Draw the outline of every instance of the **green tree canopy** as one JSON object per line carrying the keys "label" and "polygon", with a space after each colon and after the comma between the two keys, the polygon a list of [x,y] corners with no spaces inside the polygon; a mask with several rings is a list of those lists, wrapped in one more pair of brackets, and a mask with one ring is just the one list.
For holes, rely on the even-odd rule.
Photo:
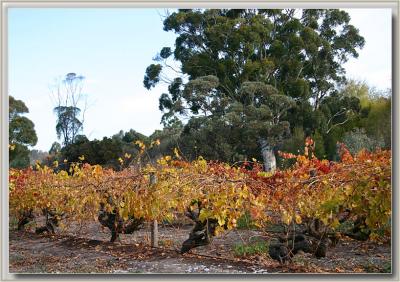
{"label": "green tree canopy", "polygon": [[13,97],[9,95],[9,145],[10,143],[9,157],[10,167],[25,167],[29,165],[29,153],[28,146],[32,146],[36,145],[37,141],[37,136],[34,128],[34,124],[31,120],[26,117],[21,115],[29,112],[28,108],[23,101],[17,100]]}
{"label": "green tree canopy", "polygon": [[[203,133],[194,133],[205,129],[216,142],[224,140],[224,149],[230,155],[250,156],[255,145],[261,147],[261,153],[265,162],[268,153],[270,162],[274,161],[270,151],[284,134],[290,123],[298,121],[285,115],[290,108],[318,110],[324,98],[336,92],[335,86],[345,80],[345,72],[342,64],[350,58],[358,56],[357,49],[363,47],[364,39],[358,34],[358,30],[350,24],[350,16],[343,10],[301,10],[291,9],[277,10],[255,9],[224,9],[220,10],[198,9],[184,9],[170,14],[164,21],[164,30],[177,33],[175,48],[163,47],[156,58],[156,62],[148,67],[144,79],[144,85],[148,90],[161,82],[169,83],[168,93],[162,94],[159,100],[164,122],[175,117],[187,116],[191,118],[184,133],[205,138]],[[301,117],[313,121],[312,113],[297,110]],[[223,137],[220,133],[230,133],[229,138]],[[201,119],[200,123],[196,123],[193,119]],[[203,147],[211,144],[198,144]]]}

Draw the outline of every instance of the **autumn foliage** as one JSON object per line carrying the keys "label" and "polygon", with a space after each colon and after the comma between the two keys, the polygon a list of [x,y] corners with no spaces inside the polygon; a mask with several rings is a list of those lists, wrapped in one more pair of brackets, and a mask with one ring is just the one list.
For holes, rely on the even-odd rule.
{"label": "autumn foliage", "polygon": [[[383,236],[390,236],[391,204],[391,152],[379,150],[374,152],[361,151],[354,157],[342,146],[341,162],[334,162],[319,160],[313,155],[313,141],[307,138],[305,155],[281,154],[284,158],[295,158],[297,163],[291,168],[271,174],[262,171],[262,166],[255,161],[250,167],[248,162],[240,165],[230,165],[218,162],[208,162],[201,157],[192,162],[183,161],[176,150],[174,157],[168,156],[163,157],[153,164],[142,165],[138,163],[120,171],[116,171],[99,166],[82,163],[74,163],[70,165],[69,171],[57,170],[58,164],[53,168],[37,164],[36,167],[22,170],[9,169],[9,203],[11,216],[20,217],[23,211],[32,210],[34,214],[39,214],[44,209],[50,209],[66,216],[62,223],[66,227],[73,221],[96,221],[99,207],[102,202],[106,210],[112,212],[116,208],[122,219],[133,217],[149,220],[173,220],[177,214],[184,213],[194,200],[201,202],[203,208],[199,216],[200,221],[212,218],[218,221],[217,235],[222,230],[235,228],[239,218],[249,211],[256,226],[262,227],[271,222],[280,222],[285,224],[300,223],[316,218],[322,221],[325,225],[335,229],[339,227],[339,219],[344,210],[350,210],[352,216],[365,218],[366,225],[371,230],[370,239],[377,240]],[[150,184],[150,174],[156,175],[157,180],[156,184]],[[122,156],[120,162],[125,162]]]}

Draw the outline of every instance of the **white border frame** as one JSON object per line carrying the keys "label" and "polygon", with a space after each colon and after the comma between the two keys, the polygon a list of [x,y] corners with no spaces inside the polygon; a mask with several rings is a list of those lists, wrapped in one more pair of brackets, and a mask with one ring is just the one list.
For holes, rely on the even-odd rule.
{"label": "white border frame", "polygon": [[[14,8],[178,8],[292,8],[392,8],[392,31],[392,127],[392,220],[393,224],[392,243],[392,273],[390,277],[377,274],[365,275],[326,275],[322,276],[313,274],[305,276],[302,280],[337,280],[365,280],[380,280],[385,281],[390,280],[399,281],[398,241],[399,227],[398,206],[399,196],[398,187],[399,179],[395,172],[399,172],[399,155],[397,142],[399,138],[398,125],[399,97],[399,26],[400,4],[398,0],[385,1],[355,0],[349,2],[344,0],[324,2],[320,1],[287,1],[266,3],[265,0],[241,1],[220,0],[216,1],[211,0],[186,2],[182,0],[174,1],[136,1],[132,0],[118,1],[107,0],[93,1],[89,0],[83,1],[76,0],[64,1],[58,1],[44,0],[40,1],[30,0],[26,1],[14,0],[0,1],[2,10],[0,16],[1,28],[1,78],[0,82],[1,88],[1,137],[0,141],[1,181],[1,270],[1,281],[18,280],[65,279],[73,278],[69,275],[15,275],[9,274],[8,264],[9,246],[9,238],[8,227],[9,223],[8,202],[8,93],[8,68],[7,31],[8,25],[7,8]],[[175,280],[175,278],[197,280],[200,275],[193,276],[179,275],[149,275],[145,276],[119,275],[72,275],[77,280],[85,279],[105,281],[111,279],[129,279],[142,280],[157,279]],[[280,278],[287,279],[300,278],[301,274],[291,275],[246,275],[246,279],[273,279]],[[208,275],[203,277],[223,279],[241,279],[245,276],[223,275],[213,276]]]}

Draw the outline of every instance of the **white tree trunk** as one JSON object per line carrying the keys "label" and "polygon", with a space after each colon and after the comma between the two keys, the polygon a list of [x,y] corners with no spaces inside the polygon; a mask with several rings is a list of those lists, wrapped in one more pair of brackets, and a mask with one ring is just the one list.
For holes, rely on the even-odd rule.
{"label": "white tree trunk", "polygon": [[268,144],[266,140],[261,138],[259,141],[261,147],[261,151],[263,159],[264,165],[264,171],[270,172],[274,172],[276,169],[276,159],[275,155],[273,151],[273,147]]}

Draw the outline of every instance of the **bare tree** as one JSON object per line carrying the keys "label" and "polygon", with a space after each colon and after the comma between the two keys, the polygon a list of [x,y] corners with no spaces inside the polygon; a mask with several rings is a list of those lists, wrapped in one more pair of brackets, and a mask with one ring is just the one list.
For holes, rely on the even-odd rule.
{"label": "bare tree", "polygon": [[83,129],[84,118],[87,107],[87,97],[82,93],[83,88],[84,76],[73,73],[68,73],[64,78],[56,82],[56,83],[52,88],[52,94],[53,102],[55,105],[54,112],[57,116],[57,122],[56,127],[57,137],[62,140],[64,146],[73,143],[76,137]]}

